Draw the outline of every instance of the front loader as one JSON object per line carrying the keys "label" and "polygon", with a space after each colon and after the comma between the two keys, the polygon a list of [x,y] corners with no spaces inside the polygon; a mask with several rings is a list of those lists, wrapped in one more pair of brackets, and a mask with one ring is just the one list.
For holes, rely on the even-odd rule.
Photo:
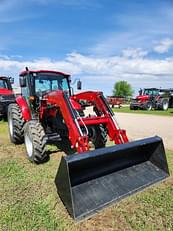
{"label": "front loader", "polygon": [[[49,160],[49,155],[46,148],[46,144],[53,144],[65,152],[68,156],[62,157],[55,181],[58,193],[70,214],[74,219],[79,220],[92,214],[104,207],[129,195],[164,179],[169,176],[169,172],[162,140],[158,136],[132,142],[129,142],[125,130],[120,129],[113,113],[102,93],[98,92],[90,91],[73,94],[70,84],[70,76],[64,73],[60,72],[44,70],[36,71],[31,71],[27,68],[19,76],[22,95],[17,97],[15,103],[9,106],[8,115],[9,133],[11,141],[16,144],[25,143],[27,156],[30,161],[39,164]],[[110,147],[106,147],[107,137],[116,144]],[[80,88],[80,81],[78,85]]]}

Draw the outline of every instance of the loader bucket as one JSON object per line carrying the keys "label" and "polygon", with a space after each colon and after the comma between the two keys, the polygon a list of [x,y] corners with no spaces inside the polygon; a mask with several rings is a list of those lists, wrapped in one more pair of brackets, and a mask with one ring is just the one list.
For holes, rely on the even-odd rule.
{"label": "loader bucket", "polygon": [[81,154],[74,154],[70,156],[62,157],[61,161],[55,180],[56,187],[59,195],[71,216],[76,220],[79,220],[86,217],[107,206],[129,195],[139,191],[151,185],[164,179],[169,176],[169,172],[162,139],[156,136],[132,142],[99,149]]}

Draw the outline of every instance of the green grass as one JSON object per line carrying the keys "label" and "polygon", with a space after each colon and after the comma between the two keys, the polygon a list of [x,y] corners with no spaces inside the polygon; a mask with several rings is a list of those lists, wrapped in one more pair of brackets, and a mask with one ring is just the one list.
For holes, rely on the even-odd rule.
{"label": "green grass", "polygon": [[1,139],[2,137],[6,139],[7,139],[7,123],[2,121],[0,121],[0,135]]}
{"label": "green grass", "polygon": [[[23,231],[63,231],[67,230],[72,231],[122,230],[158,230],[173,231],[173,177],[168,178],[167,180],[144,191],[127,198],[109,208],[103,210],[89,219],[77,224],[71,219],[57,194],[54,180],[62,153],[55,153],[51,155],[50,161],[42,165],[35,165],[29,162],[26,157],[24,145],[16,146],[9,143],[7,132],[7,123],[0,122],[0,141],[4,140],[0,144],[0,230],[5,231],[14,231],[18,230]],[[167,156],[171,173],[173,173],[173,151],[167,151]]]}
{"label": "green grass", "polygon": [[169,116],[173,116],[173,108],[169,108],[167,111],[153,110],[149,111],[143,110],[131,110],[130,111],[129,106],[123,106],[120,108],[114,108],[113,111],[116,112],[130,113],[141,114],[154,115]]}

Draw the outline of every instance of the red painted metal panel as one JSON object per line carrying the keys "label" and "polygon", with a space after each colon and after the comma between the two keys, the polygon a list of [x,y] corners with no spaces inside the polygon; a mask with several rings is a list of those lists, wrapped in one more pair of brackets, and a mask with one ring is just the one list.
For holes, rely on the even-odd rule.
{"label": "red painted metal panel", "polygon": [[13,95],[13,91],[11,90],[6,89],[2,88],[0,88],[0,94],[5,95]]}
{"label": "red painted metal panel", "polygon": [[21,109],[22,113],[22,115],[25,121],[27,121],[31,120],[31,115],[28,105],[26,101],[22,96],[18,96],[16,99],[17,104],[18,104]]}

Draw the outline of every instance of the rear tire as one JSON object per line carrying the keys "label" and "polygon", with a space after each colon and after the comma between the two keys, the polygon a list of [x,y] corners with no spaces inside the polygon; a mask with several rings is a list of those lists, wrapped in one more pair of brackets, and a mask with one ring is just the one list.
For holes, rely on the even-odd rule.
{"label": "rear tire", "polygon": [[43,163],[49,160],[49,156],[47,151],[46,150],[46,141],[45,134],[44,130],[42,126],[39,122],[32,120],[28,122],[27,122],[24,128],[24,138],[27,156],[30,161],[35,163],[38,164]]}
{"label": "rear tire", "polygon": [[161,110],[167,111],[169,106],[169,100],[165,99],[163,99],[161,103]]}
{"label": "rear tire", "polygon": [[8,122],[9,134],[11,142],[15,144],[22,144],[24,140],[24,133],[23,129],[25,121],[24,120],[22,116],[22,113],[20,108],[17,104],[13,103],[8,106]]}

